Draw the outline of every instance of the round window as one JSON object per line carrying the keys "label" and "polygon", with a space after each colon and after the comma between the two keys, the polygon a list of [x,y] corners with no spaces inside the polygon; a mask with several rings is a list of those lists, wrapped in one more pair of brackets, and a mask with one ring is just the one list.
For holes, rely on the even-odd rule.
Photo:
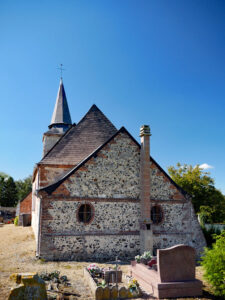
{"label": "round window", "polygon": [[80,206],[78,210],[78,219],[79,221],[84,223],[86,224],[90,222],[92,218],[93,214],[93,210],[91,205],[89,204],[84,204],[80,205]]}
{"label": "round window", "polygon": [[154,224],[158,224],[162,222],[163,218],[163,212],[161,206],[155,205],[153,207],[152,205],[151,212],[151,219],[153,223]]}

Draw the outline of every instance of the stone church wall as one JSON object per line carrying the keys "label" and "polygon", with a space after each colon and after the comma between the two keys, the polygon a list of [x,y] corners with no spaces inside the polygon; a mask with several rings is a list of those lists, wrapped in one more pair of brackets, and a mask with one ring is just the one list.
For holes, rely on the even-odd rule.
{"label": "stone church wall", "polygon": [[40,200],[37,196],[35,192],[38,187],[39,173],[37,172],[34,180],[32,184],[32,208],[31,206],[32,214],[32,220],[31,224],[34,232],[35,238],[37,240],[38,231],[39,213],[39,208]]}
{"label": "stone church wall", "polygon": [[154,232],[153,244],[155,249],[171,247],[177,244],[186,244],[195,247],[198,258],[206,245],[204,237],[199,224],[191,202],[188,196],[184,196],[181,192],[153,161],[151,161],[151,195],[152,205],[160,206],[163,213],[163,219],[161,223],[157,225],[153,225],[153,234]]}
{"label": "stone church wall", "polygon": [[90,160],[75,173],[70,178],[65,184],[70,193],[71,196],[83,197],[118,198],[124,197],[127,198],[139,198],[140,190],[140,181],[139,177],[140,161],[140,155],[138,146],[132,141],[128,135],[124,133],[120,133],[98,153],[96,157],[94,157]]}
{"label": "stone church wall", "polygon": [[[48,208],[48,214],[51,219],[50,221],[46,222],[45,226],[48,226],[52,231],[57,232],[71,233],[71,232],[79,234],[79,233],[92,232],[99,233],[112,233],[120,231],[139,231],[139,226],[140,204],[136,200],[134,203],[130,202],[111,202],[83,201],[67,201],[55,200],[51,202],[51,208]],[[93,218],[90,224],[84,224],[78,221],[77,213],[80,205],[86,203],[90,204],[93,208]]]}
{"label": "stone church wall", "polygon": [[[84,164],[61,184],[56,189],[51,195],[43,194],[42,211],[41,251],[40,255],[46,259],[75,260],[113,260],[117,254],[120,259],[129,259],[140,253],[140,149],[126,133],[121,132],[110,142],[106,145],[93,157]],[[153,225],[154,241],[154,248],[165,248],[177,244],[184,243],[195,247],[199,254],[205,244],[204,238],[199,226],[191,204],[188,199],[151,159],[151,202],[160,206],[163,211],[163,221],[158,225]],[[94,216],[90,224],[80,223],[77,218],[78,206],[84,203],[89,203],[93,206]],[[41,177],[42,182],[52,180],[57,171],[52,168],[46,168]]]}
{"label": "stone church wall", "polygon": [[[139,195],[140,191],[139,176],[139,147],[132,141],[128,135],[124,133],[120,133],[94,157],[88,161],[77,171],[66,180],[43,202],[41,256],[50,259],[89,259],[110,260],[115,259],[116,254],[121,259],[132,258],[140,252],[139,224],[140,220],[140,208]],[[92,221],[86,225],[79,221],[77,217],[78,207],[84,203],[90,203],[93,208],[94,214]]]}
{"label": "stone church wall", "polygon": [[204,238],[192,206],[191,202],[187,201],[182,203],[175,203],[171,201],[173,203],[164,203],[160,202],[160,204],[156,201],[152,204],[160,205],[163,211],[163,222],[157,225],[153,225],[154,239],[153,245],[155,249],[161,248],[165,248],[173,246],[177,244],[184,244],[189,245],[195,248],[198,256],[199,257],[204,247],[206,246]]}
{"label": "stone church wall", "polygon": [[[140,252],[139,227],[140,203],[136,202],[110,202],[86,201],[68,200],[68,201],[57,199],[51,200],[49,199],[48,203],[43,204],[44,217],[42,221],[42,238],[41,255],[48,259],[77,260],[88,259],[107,260],[115,258],[116,254],[121,259],[131,258]],[[92,221],[86,225],[78,221],[77,214],[78,209],[81,203],[89,203],[94,209],[94,215]]]}

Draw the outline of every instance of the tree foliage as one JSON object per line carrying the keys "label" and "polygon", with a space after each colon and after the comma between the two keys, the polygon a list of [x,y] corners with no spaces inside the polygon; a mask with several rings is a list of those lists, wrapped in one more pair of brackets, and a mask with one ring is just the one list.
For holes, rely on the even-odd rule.
{"label": "tree foliage", "polygon": [[10,207],[15,206],[18,200],[17,194],[17,190],[16,185],[12,177],[6,177],[0,176],[0,205],[3,206]]}
{"label": "tree foliage", "polygon": [[17,193],[18,197],[18,201],[20,201],[24,199],[27,195],[27,194],[31,192],[32,188],[32,176],[29,176],[25,178],[26,179],[16,181]]}
{"label": "tree foliage", "polygon": [[212,249],[206,248],[204,254],[202,258],[202,262],[201,263],[204,269],[204,276],[207,280],[213,286],[215,293],[215,295],[221,296],[225,296],[225,262],[225,230],[223,230],[221,234],[216,236],[215,235],[216,243],[213,244]]}
{"label": "tree foliage", "polygon": [[17,203],[25,198],[28,193],[32,190],[32,183],[31,176],[28,177],[23,180],[14,181],[14,179],[10,176],[2,172],[0,172],[0,206],[11,207],[16,206]]}
{"label": "tree foliage", "polygon": [[194,167],[186,164],[182,165],[178,162],[177,167],[171,166],[168,169],[169,174],[173,180],[189,194],[192,196],[192,202],[194,206],[196,212],[201,214],[204,221],[211,222],[225,222],[225,197],[220,191],[215,188],[214,184],[214,180],[210,177],[210,173],[202,170],[198,165]]}

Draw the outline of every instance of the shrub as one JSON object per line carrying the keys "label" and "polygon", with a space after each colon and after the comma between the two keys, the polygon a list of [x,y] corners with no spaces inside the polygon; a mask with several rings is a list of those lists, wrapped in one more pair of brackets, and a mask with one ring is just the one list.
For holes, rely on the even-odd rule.
{"label": "shrub", "polygon": [[17,226],[18,226],[19,217],[17,215],[14,220],[14,225]]}
{"label": "shrub", "polygon": [[216,242],[212,245],[212,249],[205,248],[204,255],[202,258],[201,266],[202,264],[204,271],[204,278],[212,285],[214,289],[215,295],[221,296],[225,296],[225,281],[224,277],[225,273],[225,230],[223,230],[221,234],[216,236],[215,235]]}
{"label": "shrub", "polygon": [[211,226],[208,230],[204,225],[202,228],[202,230],[206,240],[207,246],[211,248],[213,243],[215,242],[215,236],[220,234],[221,232],[220,230],[215,228],[216,227]]}

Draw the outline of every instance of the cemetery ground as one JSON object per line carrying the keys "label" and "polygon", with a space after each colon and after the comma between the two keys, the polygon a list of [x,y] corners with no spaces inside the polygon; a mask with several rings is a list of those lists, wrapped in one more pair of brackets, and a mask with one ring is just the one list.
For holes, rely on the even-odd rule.
{"label": "cemetery ground", "polygon": [[[0,300],[7,300],[12,284],[13,284],[9,278],[12,273],[29,272],[46,272],[60,271],[60,275],[66,275],[71,283],[75,288],[76,294],[73,299],[91,300],[94,299],[88,286],[83,277],[83,268],[91,263],[89,262],[48,262],[35,258],[35,244],[34,235],[31,227],[17,227],[12,224],[6,224],[0,228],[0,237],[1,241],[0,246]],[[202,267],[196,267],[196,277],[201,280],[203,280],[203,295],[200,299],[221,299],[214,296],[210,287],[202,278]],[[121,266],[122,271],[129,274],[129,264]],[[102,267],[107,265],[104,264],[97,264]],[[143,299],[152,299],[150,298],[143,297]],[[184,298],[187,299],[194,299],[192,298]]]}

